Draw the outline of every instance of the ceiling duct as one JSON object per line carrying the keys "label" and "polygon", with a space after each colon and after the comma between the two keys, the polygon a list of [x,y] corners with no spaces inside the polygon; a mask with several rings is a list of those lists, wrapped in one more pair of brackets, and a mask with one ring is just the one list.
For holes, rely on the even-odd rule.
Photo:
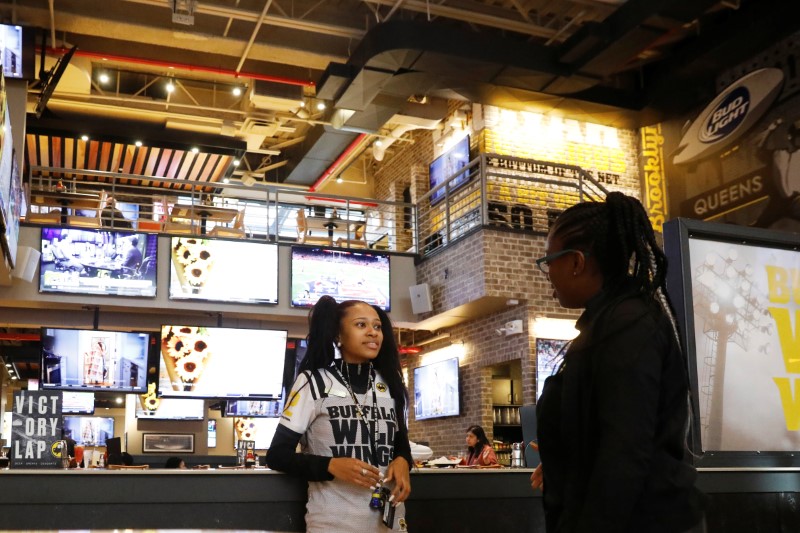
{"label": "ceiling duct", "polygon": [[304,99],[303,87],[300,85],[294,85],[262,80],[254,80],[249,89],[249,101],[254,107],[262,109],[285,111],[292,111],[296,110],[303,105]]}

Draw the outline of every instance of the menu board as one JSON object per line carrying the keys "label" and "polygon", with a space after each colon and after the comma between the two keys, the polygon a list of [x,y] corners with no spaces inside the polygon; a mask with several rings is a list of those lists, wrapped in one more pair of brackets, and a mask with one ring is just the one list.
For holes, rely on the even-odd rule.
{"label": "menu board", "polygon": [[20,390],[14,392],[12,415],[10,462],[12,468],[61,468],[61,449],[58,443],[61,439],[62,401],[61,392]]}

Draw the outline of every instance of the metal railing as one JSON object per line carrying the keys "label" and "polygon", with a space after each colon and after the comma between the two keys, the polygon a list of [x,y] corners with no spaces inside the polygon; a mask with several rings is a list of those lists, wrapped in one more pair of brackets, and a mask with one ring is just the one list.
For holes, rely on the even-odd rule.
{"label": "metal railing", "polygon": [[417,221],[416,230],[416,241],[419,245],[418,253],[422,256],[429,255],[482,227],[493,227],[542,234],[547,233],[552,222],[564,209],[582,201],[601,201],[609,191],[580,167],[493,154],[481,154],[419,199],[416,206]]}

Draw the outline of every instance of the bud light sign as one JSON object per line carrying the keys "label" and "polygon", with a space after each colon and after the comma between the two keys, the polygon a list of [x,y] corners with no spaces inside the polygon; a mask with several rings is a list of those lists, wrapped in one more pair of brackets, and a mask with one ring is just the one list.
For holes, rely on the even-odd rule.
{"label": "bud light sign", "polygon": [[713,111],[709,113],[699,135],[699,140],[704,143],[711,143],[719,140],[732,133],[744,120],[747,114],[750,102],[750,94],[746,86],[739,86],[730,92]]}

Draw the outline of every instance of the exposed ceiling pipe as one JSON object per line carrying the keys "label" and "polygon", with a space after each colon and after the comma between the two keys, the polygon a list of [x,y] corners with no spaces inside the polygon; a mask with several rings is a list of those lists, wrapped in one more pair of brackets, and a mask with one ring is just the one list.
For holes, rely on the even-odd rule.
{"label": "exposed ceiling pipe", "polygon": [[[171,62],[160,61],[122,56],[93,52],[82,50],[76,50],[75,54],[76,56],[127,63],[163,68],[172,68],[198,72],[229,76],[236,78],[245,78],[269,81],[291,85],[297,85],[307,87],[314,87],[316,82],[305,80],[247,72],[237,72],[233,70],[207,67]],[[63,55],[69,51],[64,48],[59,48],[47,47],[46,52],[53,55]]]}
{"label": "exposed ceiling pipe", "polygon": [[323,173],[309,188],[309,192],[313,192],[341,166],[354,151],[358,149],[362,142],[368,135],[363,133],[356,137],[331,165]]}
{"label": "exposed ceiling pipe", "polygon": [[55,25],[54,16],[54,0],[49,0],[49,8],[51,28],[50,27],[51,33],[51,45],[55,47],[56,41]]}
{"label": "exposed ceiling pipe", "polygon": [[36,342],[40,341],[40,334],[36,333],[18,333],[4,332],[0,334],[0,341],[31,342]]}
{"label": "exposed ceiling pipe", "polygon": [[262,25],[266,15],[269,8],[272,3],[272,0],[267,0],[259,18],[254,28],[250,38],[247,44],[235,72],[239,73],[243,65],[259,31]]}
{"label": "exposed ceiling pipe", "polygon": [[376,161],[382,161],[385,155],[386,150],[396,141],[409,131],[421,128],[421,126],[410,124],[401,124],[395,128],[385,137],[377,139],[372,145],[373,151],[373,156]]}

